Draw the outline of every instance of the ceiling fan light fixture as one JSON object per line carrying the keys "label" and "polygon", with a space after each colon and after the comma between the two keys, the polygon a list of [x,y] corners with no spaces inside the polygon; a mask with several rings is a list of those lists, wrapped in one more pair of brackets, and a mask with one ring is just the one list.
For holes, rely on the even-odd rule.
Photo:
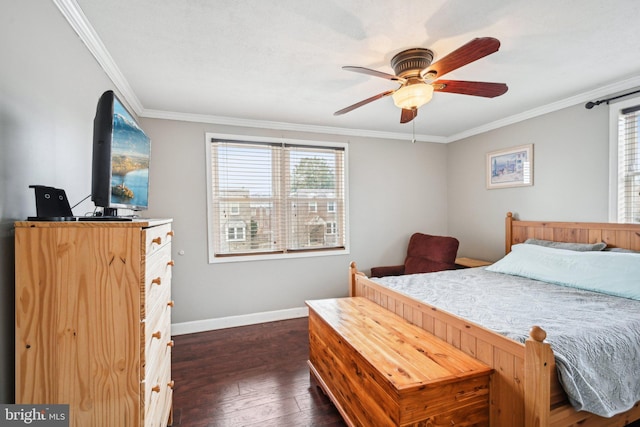
{"label": "ceiling fan light fixture", "polygon": [[388,90],[368,98],[335,112],[334,115],[341,115],[380,99],[391,95],[396,106],[402,109],[400,123],[407,123],[415,119],[417,115],[417,109],[431,101],[434,91],[491,98],[504,94],[508,89],[507,85],[503,83],[449,80],[442,80],[443,76],[463,66],[478,60],[498,51],[500,46],[500,41],[492,37],[480,37],[474,39],[433,63],[433,51],[423,48],[414,48],[401,51],[391,58],[391,64],[394,74],[378,71],[364,67],[352,66],[345,66],[343,69],[397,82],[401,85],[395,90]]}
{"label": "ceiling fan light fixture", "polygon": [[419,108],[430,101],[433,96],[434,89],[430,84],[422,83],[415,83],[417,84],[406,85],[395,91],[392,96],[394,103],[398,108],[407,109]]}

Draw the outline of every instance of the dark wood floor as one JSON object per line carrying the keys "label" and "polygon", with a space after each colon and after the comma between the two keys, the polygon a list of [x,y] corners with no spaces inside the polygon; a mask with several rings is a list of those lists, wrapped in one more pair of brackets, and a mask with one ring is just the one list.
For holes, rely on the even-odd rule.
{"label": "dark wood floor", "polygon": [[[174,337],[172,375],[176,384],[174,391],[174,426],[185,427],[223,427],[258,426],[262,427],[345,426],[338,412],[325,395],[314,385],[310,383],[309,371],[306,363],[308,356],[308,318],[296,319]],[[640,421],[628,426],[640,427]]]}
{"label": "dark wood floor", "polygon": [[306,363],[308,356],[308,318],[296,319],[187,335],[176,336],[173,352],[172,375],[175,381],[174,398],[174,426],[195,427],[220,427],[259,426],[264,427],[345,426],[338,412],[325,395],[310,381],[309,370]]}

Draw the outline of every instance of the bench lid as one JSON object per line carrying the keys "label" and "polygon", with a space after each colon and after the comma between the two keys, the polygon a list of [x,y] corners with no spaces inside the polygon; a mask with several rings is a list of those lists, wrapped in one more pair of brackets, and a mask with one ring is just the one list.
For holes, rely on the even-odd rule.
{"label": "bench lid", "polygon": [[426,387],[487,375],[493,371],[490,367],[469,355],[395,314],[362,297],[343,298],[307,301],[308,307],[316,313],[360,355],[398,390],[419,386]]}

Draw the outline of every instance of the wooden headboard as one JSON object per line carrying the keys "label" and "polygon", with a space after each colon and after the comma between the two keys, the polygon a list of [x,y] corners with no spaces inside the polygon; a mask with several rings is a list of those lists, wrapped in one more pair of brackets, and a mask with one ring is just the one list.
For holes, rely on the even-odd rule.
{"label": "wooden headboard", "polygon": [[512,245],[522,243],[529,238],[541,239],[561,242],[582,243],[592,243],[605,242],[610,247],[622,248],[640,251],[640,224],[602,223],[580,222],[523,221],[514,218],[512,213],[508,211],[505,222],[506,227],[505,238],[505,253],[510,253]]}

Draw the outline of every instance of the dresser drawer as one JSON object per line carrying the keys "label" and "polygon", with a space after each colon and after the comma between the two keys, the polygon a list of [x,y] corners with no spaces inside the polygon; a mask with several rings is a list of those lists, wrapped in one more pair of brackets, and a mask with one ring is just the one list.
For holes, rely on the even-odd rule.
{"label": "dresser drawer", "polygon": [[148,257],[172,241],[173,233],[170,223],[148,228],[145,229],[145,253]]}
{"label": "dresser drawer", "polygon": [[159,359],[150,365],[147,378],[142,385],[144,395],[145,409],[144,415],[145,419],[144,426],[165,426],[167,419],[165,416],[170,408],[173,384],[171,380],[171,371],[170,362],[171,356],[170,347],[166,350],[158,353]]}
{"label": "dresser drawer", "polygon": [[144,319],[148,317],[148,314],[155,310],[156,305],[168,302],[160,297],[170,289],[173,262],[171,260],[171,246],[167,245],[160,249],[146,260],[144,291],[142,297],[141,317]]}
{"label": "dresser drawer", "polygon": [[[146,317],[144,321],[146,326],[146,333],[152,333],[160,327],[159,323],[161,317],[163,317],[168,310],[171,302],[171,290],[169,286],[163,286],[154,295],[157,299],[150,307],[148,304],[146,311]],[[170,318],[170,313],[165,315]]]}
{"label": "dresser drawer", "polygon": [[168,386],[168,380],[164,381],[166,376],[162,372],[158,372],[154,377],[149,379],[143,384],[145,400],[144,409],[144,426],[154,426],[159,424],[155,421],[160,419],[160,413],[165,411],[159,410],[166,400],[166,390]]}
{"label": "dresser drawer", "polygon": [[160,365],[166,361],[167,353],[170,359],[170,352],[172,344],[170,318],[171,312],[171,308],[166,304],[164,309],[154,313],[154,316],[145,322],[144,331],[145,346],[144,347],[144,359],[143,363],[146,371],[144,378],[148,378],[149,374],[153,375],[153,371]]}

